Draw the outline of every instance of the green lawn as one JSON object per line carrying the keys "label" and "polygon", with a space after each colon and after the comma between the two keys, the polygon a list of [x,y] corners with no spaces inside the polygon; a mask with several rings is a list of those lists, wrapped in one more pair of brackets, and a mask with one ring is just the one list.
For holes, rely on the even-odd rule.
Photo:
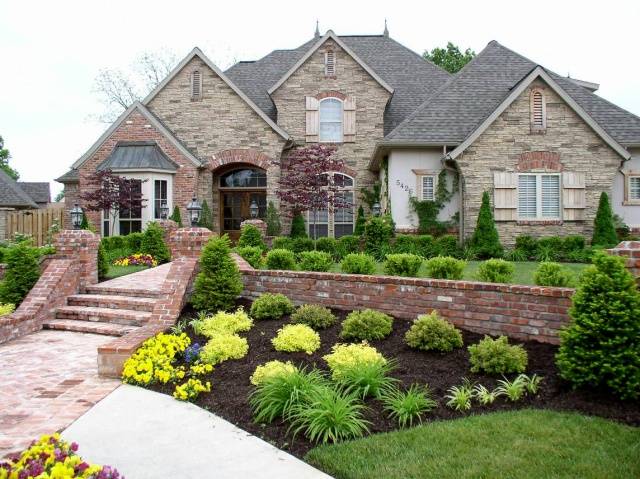
{"label": "green lawn", "polygon": [[[538,262],[514,262],[515,270],[514,275],[513,284],[534,284],[533,275],[539,264]],[[464,280],[470,280],[477,281],[476,274],[481,261],[469,261],[464,272]],[[562,263],[562,265],[570,270],[575,275],[576,279],[588,264],[580,263]],[[382,263],[377,263],[376,268],[376,274],[384,274],[384,268]],[[419,271],[419,277],[428,277],[425,264]],[[334,264],[332,271],[337,272],[341,272],[340,264]]]}
{"label": "green lawn", "polygon": [[312,449],[305,458],[308,462],[338,479],[377,478],[393,479],[428,478],[450,479],[471,478],[625,478],[640,477],[640,429],[597,418],[577,414],[537,410],[523,410],[474,416],[450,421],[439,421],[407,430],[375,435],[359,440]]}
{"label": "green lawn", "polygon": [[113,279],[115,278],[133,273],[144,270],[149,268],[146,266],[140,265],[124,266],[120,266],[110,265],[107,275],[102,279],[105,280]]}

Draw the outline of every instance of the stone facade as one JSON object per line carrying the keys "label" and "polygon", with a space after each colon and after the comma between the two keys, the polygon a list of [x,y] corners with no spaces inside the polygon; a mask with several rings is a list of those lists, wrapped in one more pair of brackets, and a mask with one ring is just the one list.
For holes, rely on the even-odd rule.
{"label": "stone facade", "polygon": [[[601,191],[610,192],[617,171],[622,159],[549,87],[541,80],[535,80],[457,160],[463,183],[463,222],[464,236],[469,237],[474,231],[480,206],[482,193],[494,190],[494,172],[559,172],[557,171],[585,173],[585,204],[582,221],[500,221],[496,222],[502,243],[512,247],[516,236],[526,234],[538,237],[542,236],[579,234],[589,237],[592,233],[594,219]],[[547,122],[545,132],[532,131],[530,125],[530,92],[532,88],[539,88],[545,93]],[[536,155],[529,152],[541,152]]]}

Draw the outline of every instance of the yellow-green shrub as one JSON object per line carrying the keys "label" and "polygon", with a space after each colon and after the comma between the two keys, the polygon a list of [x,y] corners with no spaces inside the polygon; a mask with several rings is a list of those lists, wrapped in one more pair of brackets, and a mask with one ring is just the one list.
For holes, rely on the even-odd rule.
{"label": "yellow-green shrub", "polygon": [[277,351],[292,352],[303,351],[310,355],[320,347],[320,335],[310,327],[303,324],[289,324],[278,330],[277,336],[272,339],[272,343]]}
{"label": "yellow-green shrub", "polygon": [[232,313],[220,311],[212,316],[205,316],[196,320],[193,324],[194,331],[198,334],[211,338],[218,334],[235,334],[239,332],[245,332],[250,330],[253,325],[253,322],[241,306],[238,310]]}
{"label": "yellow-green shrub", "polygon": [[211,392],[211,386],[210,382],[202,383],[199,379],[195,378],[189,378],[184,384],[176,386],[173,396],[176,399],[184,401],[192,401],[196,399],[201,392]]}
{"label": "yellow-green shrub", "polygon": [[172,364],[177,354],[182,353],[190,344],[190,338],[185,334],[175,335],[160,333],[155,336],[146,340],[138,350],[124,362],[122,377],[123,381],[130,384],[147,385],[157,381],[164,384],[174,379],[182,379],[186,373],[183,368],[174,368]]}
{"label": "yellow-green shrub", "polygon": [[285,362],[274,360],[261,365],[257,366],[250,379],[251,384],[258,386],[267,380],[278,375],[292,373],[298,370],[290,361]]}
{"label": "yellow-green shrub", "polygon": [[209,340],[205,346],[201,349],[200,356],[200,360],[204,363],[215,365],[230,359],[242,359],[248,352],[249,347],[246,339],[234,334],[218,334]]}
{"label": "yellow-green shrub", "polygon": [[0,303],[0,317],[3,316],[10,314],[15,310],[15,306],[12,304],[4,304]]}
{"label": "yellow-green shrub", "polygon": [[380,364],[386,364],[387,361],[382,354],[377,351],[374,347],[368,345],[365,341],[359,344],[338,344],[333,346],[331,353],[322,357],[327,363],[332,373],[333,380],[340,380],[348,370],[352,369],[354,365],[367,363]]}

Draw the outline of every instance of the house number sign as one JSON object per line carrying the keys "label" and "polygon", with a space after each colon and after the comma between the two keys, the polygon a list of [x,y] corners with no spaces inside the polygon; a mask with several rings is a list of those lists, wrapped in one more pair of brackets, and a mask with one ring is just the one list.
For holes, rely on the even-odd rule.
{"label": "house number sign", "polygon": [[405,191],[409,193],[410,196],[414,195],[413,194],[413,188],[410,187],[399,180],[396,180],[396,185],[398,186]]}

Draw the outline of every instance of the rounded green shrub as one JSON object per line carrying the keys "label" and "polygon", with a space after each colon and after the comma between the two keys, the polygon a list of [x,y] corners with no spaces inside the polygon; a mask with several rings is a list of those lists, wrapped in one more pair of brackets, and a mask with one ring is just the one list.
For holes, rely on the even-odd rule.
{"label": "rounded green shrub", "polygon": [[382,261],[391,250],[390,243],[393,236],[395,227],[391,218],[389,215],[377,216],[371,217],[366,221],[364,235],[364,251],[378,260]]}
{"label": "rounded green shrub", "polygon": [[262,253],[263,255],[263,249],[258,246],[246,246],[237,248],[237,253],[253,267],[257,269],[261,267],[263,260]]}
{"label": "rounded green shrub", "polygon": [[306,251],[314,251],[314,241],[310,238],[303,237],[293,238],[292,245],[292,251],[296,253],[300,253]]}
{"label": "rounded green shrub", "polygon": [[304,324],[289,324],[278,330],[276,337],[272,338],[272,343],[276,351],[289,352],[303,352],[311,354],[320,348],[321,342],[319,334],[310,327]]}
{"label": "rounded green shrub", "polygon": [[142,242],[143,234],[142,232],[135,232],[129,234],[124,237],[126,246],[132,253],[139,252],[141,251]]}
{"label": "rounded green shrub", "polygon": [[331,254],[321,251],[307,251],[299,253],[299,266],[301,270],[306,271],[326,272],[330,270],[333,264],[333,260]]}
{"label": "rounded green shrub", "polygon": [[518,235],[515,240],[515,250],[520,251],[525,257],[524,261],[535,258],[537,252],[538,240],[529,235]]}
{"label": "rounded green shrub", "polygon": [[273,249],[267,253],[266,258],[266,265],[268,269],[281,270],[295,270],[296,266],[296,260],[295,255],[292,251],[285,249]]}
{"label": "rounded green shrub", "polygon": [[194,291],[192,297],[192,303],[195,309],[202,311],[211,311],[226,310],[232,307],[243,289],[242,279],[237,265],[230,254],[230,242],[227,235],[211,238],[204,247],[200,257],[200,271],[196,277],[194,284]]}
{"label": "rounded green shrub", "polygon": [[640,397],[640,293],[632,275],[625,267],[623,258],[598,253],[594,256],[593,264],[585,269],[572,300],[572,306],[569,311],[571,322],[560,334],[561,343],[556,359],[561,376],[576,387],[585,387],[608,390],[623,399],[636,400]]}
{"label": "rounded green shrub", "polygon": [[311,304],[306,304],[297,308],[291,316],[291,322],[295,324],[305,324],[315,329],[323,329],[332,326],[336,321],[336,316],[327,308],[319,305]]}
{"label": "rounded green shrub", "polygon": [[170,260],[170,252],[164,240],[164,233],[161,227],[155,222],[150,222],[143,233],[141,239],[139,252],[150,255],[160,264],[164,263]]}
{"label": "rounded green shrub", "polygon": [[401,234],[396,236],[391,248],[393,254],[420,254],[416,240],[417,236],[413,235]]}
{"label": "rounded green shrub", "polygon": [[293,251],[293,239],[288,237],[284,237],[280,236],[282,237],[277,237],[273,238],[272,243],[272,249],[284,249]]}
{"label": "rounded green shrub", "polygon": [[343,322],[340,337],[346,340],[365,340],[370,341],[384,338],[390,334],[392,330],[393,321],[392,317],[384,313],[370,309],[366,309],[359,311],[354,311],[350,313]]}
{"label": "rounded green shrub", "polygon": [[579,235],[570,235],[562,238],[562,248],[565,254],[569,254],[571,252],[584,250],[586,245],[586,241],[584,237]]}
{"label": "rounded green shrub", "polygon": [[353,253],[358,253],[360,250],[360,237],[353,235],[347,235],[340,237],[337,241],[337,258],[343,258],[347,255]]}
{"label": "rounded green shrub", "polygon": [[4,262],[5,260],[7,267],[4,278],[0,283],[0,303],[8,303],[18,306],[36,283],[40,275],[40,271],[37,256],[36,249],[32,247],[26,242],[20,242],[6,250]]}
{"label": "rounded green shrub", "polygon": [[370,275],[375,273],[376,267],[376,263],[374,258],[364,253],[351,253],[344,257],[341,263],[341,269],[343,273],[352,274],[361,274]]}
{"label": "rounded green shrub", "polygon": [[573,275],[569,270],[558,263],[552,262],[542,262],[538,267],[534,273],[533,279],[535,284],[541,286],[568,287],[572,287],[574,280]]}
{"label": "rounded green shrub", "polygon": [[333,257],[337,257],[337,240],[333,238],[325,237],[321,237],[316,240],[315,245],[316,250],[328,253]]}
{"label": "rounded green shrub", "polygon": [[280,319],[285,315],[290,314],[293,312],[294,307],[291,301],[285,296],[279,293],[275,294],[269,293],[264,293],[253,302],[250,309],[250,316],[257,320]]}
{"label": "rounded green shrub", "polygon": [[495,283],[508,283],[512,282],[515,270],[513,263],[500,259],[490,259],[481,263],[478,269],[477,276],[480,281]]}
{"label": "rounded green shrub", "polygon": [[456,259],[452,257],[445,257],[437,256],[426,261],[427,274],[429,278],[443,279],[458,280],[462,279],[466,263],[465,261]]}
{"label": "rounded green shrub", "polygon": [[553,261],[562,259],[563,255],[563,240],[558,236],[549,236],[540,238],[537,241],[537,246],[535,256],[536,261]]}
{"label": "rounded green shrub", "polygon": [[208,341],[202,348],[199,354],[199,358],[203,363],[215,365],[231,359],[241,359],[247,355],[249,348],[248,343],[246,339],[234,334],[217,334]]}
{"label": "rounded green shrub", "polygon": [[393,276],[416,277],[422,265],[423,261],[422,257],[414,254],[404,253],[397,254],[390,254],[386,256],[386,260],[384,264],[384,268],[385,274]]}
{"label": "rounded green shrub", "polygon": [[437,255],[437,247],[436,242],[433,236],[429,235],[416,235],[414,240],[417,252],[415,253],[426,259],[433,257]]}
{"label": "rounded green shrub", "polygon": [[437,311],[433,310],[429,315],[422,315],[417,318],[405,335],[405,340],[408,345],[413,348],[428,351],[450,352],[463,346],[463,341],[461,332],[450,323],[438,315]]}
{"label": "rounded green shrub", "polygon": [[240,236],[238,242],[237,246],[240,248],[245,247],[258,247],[263,250],[267,250],[266,244],[264,243],[261,231],[255,226],[250,224],[245,224],[242,228]]}
{"label": "rounded green shrub", "polygon": [[494,340],[490,336],[486,336],[479,343],[469,346],[468,349],[470,355],[471,371],[476,373],[481,372],[492,374],[523,373],[526,369],[528,362],[528,356],[526,351],[521,345],[509,345],[507,336],[500,336]]}

